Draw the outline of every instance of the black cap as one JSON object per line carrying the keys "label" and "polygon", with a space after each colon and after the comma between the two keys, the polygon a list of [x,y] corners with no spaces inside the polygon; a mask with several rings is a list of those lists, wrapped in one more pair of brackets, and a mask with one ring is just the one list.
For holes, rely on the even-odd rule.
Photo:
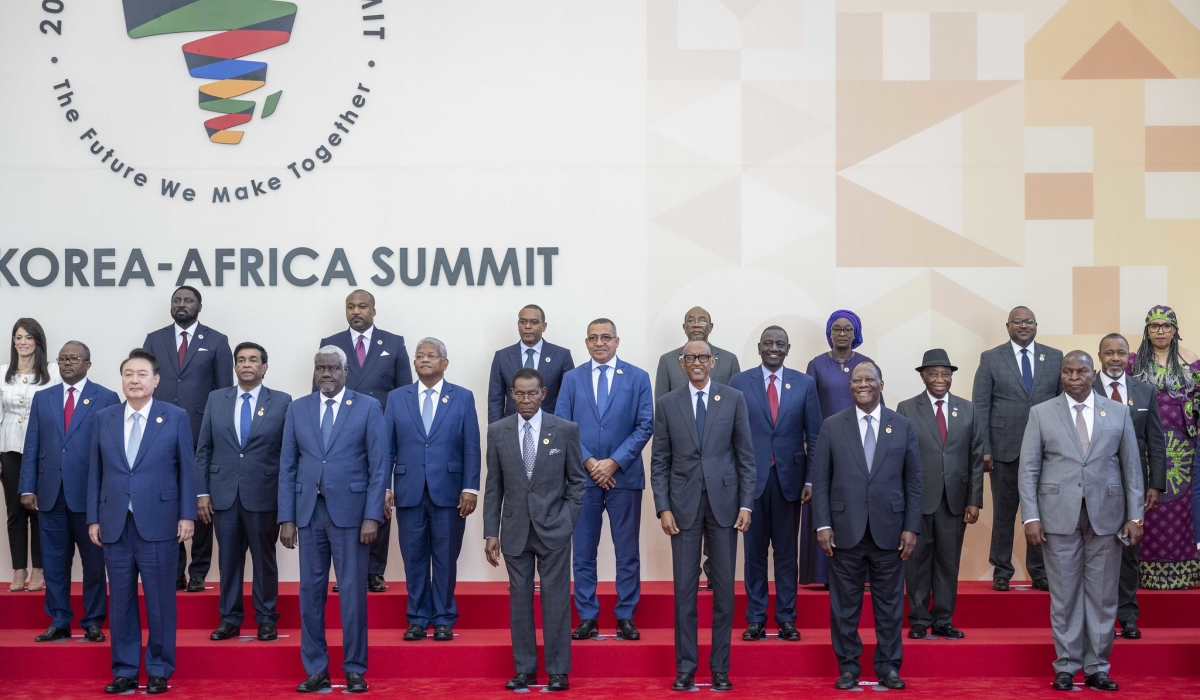
{"label": "black cap", "polygon": [[926,351],[924,354],[921,366],[917,367],[916,371],[921,372],[923,369],[931,367],[947,367],[953,372],[959,369],[950,363],[948,355],[944,349],[937,348]]}

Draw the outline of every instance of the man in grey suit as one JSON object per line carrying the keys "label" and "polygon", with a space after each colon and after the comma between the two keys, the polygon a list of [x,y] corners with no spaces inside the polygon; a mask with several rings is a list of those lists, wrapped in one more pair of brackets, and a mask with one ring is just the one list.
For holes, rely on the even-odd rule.
{"label": "man in grey suit", "polygon": [[[1145,490],[1144,511],[1149,512],[1155,508],[1166,486],[1166,453],[1165,436],[1158,407],[1158,395],[1156,387],[1127,374],[1129,352],[1128,341],[1119,333],[1112,333],[1102,339],[1098,350],[1102,371],[1097,373],[1094,388],[1096,392],[1118,403],[1125,403],[1129,409],[1137,438],[1142,464]],[[1140,582],[1139,559],[1139,546],[1122,547],[1122,558],[1117,615],[1122,637],[1129,639],[1140,639],[1142,635],[1137,623],[1139,612],[1136,594]]]}
{"label": "man in grey suit", "polygon": [[1121,544],[1136,545],[1141,538],[1144,503],[1142,468],[1135,432],[1128,407],[1093,392],[1094,368],[1090,355],[1075,349],[1063,358],[1061,376],[1065,394],[1032,408],[1021,449],[1019,485],[1026,540],[1031,547],[1043,549],[1050,588],[1052,631],[1057,654],[1053,689],[1072,691],[1074,675],[1082,668],[1086,685],[1098,690],[1117,691],[1117,684],[1108,676],[1117,610]]}
{"label": "man in grey suit", "polygon": [[924,639],[927,633],[951,639],[960,639],[966,636],[951,623],[955,608],[960,560],[966,526],[977,521],[982,504],[983,490],[982,445],[972,403],[950,393],[953,373],[959,369],[952,365],[944,349],[926,351],[918,371],[926,387],[925,391],[899,404],[896,412],[910,419],[916,427],[923,477],[923,522],[915,547],[905,566],[905,580],[910,609],[910,639]]}
{"label": "man in grey suit", "polygon": [[485,554],[490,565],[498,568],[502,552],[509,578],[511,632],[516,675],[504,686],[510,690],[525,690],[537,680],[537,644],[533,605],[535,567],[539,575],[548,691],[568,690],[571,658],[571,545],[575,525],[581,510],[587,472],[583,465],[577,425],[541,410],[547,392],[540,372],[524,367],[513,375],[511,394],[517,412],[489,425],[487,439],[487,472],[484,505]]}
{"label": "man in grey suit", "polygon": [[713,615],[710,664],[713,691],[732,690],[728,674],[734,610],[734,575],[738,533],[749,530],[757,473],[746,397],[739,391],[711,380],[710,375],[717,360],[706,341],[689,340],[677,362],[689,377],[689,383],[659,398],[655,416],[651,476],[655,507],[663,531],[671,537],[674,590],[674,633],[677,673],[672,690],[693,690],[698,661],[697,581],[699,576],[702,534],[710,547],[711,582],[713,590]]}
{"label": "man in grey suit", "polygon": [[[1038,327],[1034,313],[1026,307],[1016,307],[1010,311],[1006,325],[1010,341],[982,353],[974,380],[973,399],[975,414],[983,438],[983,466],[990,479],[993,507],[993,518],[989,560],[993,567],[993,590],[1007,591],[1015,570],[1012,563],[1012,551],[1017,508],[1020,503],[1017,484],[1017,474],[1022,441],[1030,408],[1062,393],[1060,375],[1062,351],[1034,342]],[[1036,589],[1049,590],[1041,549],[1027,547],[1026,568]]]}

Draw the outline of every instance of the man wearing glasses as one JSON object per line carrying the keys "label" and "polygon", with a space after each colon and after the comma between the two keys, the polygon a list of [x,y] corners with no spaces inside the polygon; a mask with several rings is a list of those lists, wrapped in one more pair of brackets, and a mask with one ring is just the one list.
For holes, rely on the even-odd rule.
{"label": "man wearing glasses", "polygon": [[[1011,561],[1017,509],[1020,501],[1017,478],[1020,453],[1030,410],[1034,406],[1054,398],[1063,391],[1060,375],[1063,355],[1060,350],[1034,342],[1037,331],[1036,317],[1028,307],[1019,306],[1010,311],[1006,326],[1010,340],[981,354],[973,389],[976,424],[982,427],[984,471],[989,474],[993,507],[993,521],[989,560],[993,567],[993,590],[1009,591],[1009,581],[1016,572]],[[1036,589],[1046,591],[1049,587],[1041,549],[1029,546],[1026,551],[1026,568]]]}
{"label": "man wearing glasses", "polygon": [[543,334],[548,326],[543,309],[536,304],[528,304],[520,310],[517,322],[519,342],[495,352],[489,375],[488,408],[488,424],[492,423],[516,413],[516,404],[511,395],[513,378],[517,371],[524,368],[534,369],[542,375],[546,394],[542,411],[554,414],[564,374],[575,367],[569,350],[543,340]]}

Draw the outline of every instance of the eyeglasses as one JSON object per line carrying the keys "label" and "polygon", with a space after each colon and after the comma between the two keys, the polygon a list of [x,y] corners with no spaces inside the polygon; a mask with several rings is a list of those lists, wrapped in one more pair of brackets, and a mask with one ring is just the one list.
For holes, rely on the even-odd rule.
{"label": "eyeglasses", "polygon": [[852,327],[844,327],[835,326],[830,329],[831,335],[850,335],[854,334],[855,329],[851,326]]}
{"label": "eyeglasses", "polygon": [[414,356],[414,360],[430,360],[434,361],[441,360],[442,356],[438,353],[419,353]]}
{"label": "eyeglasses", "polygon": [[84,358],[76,356],[61,356],[56,359],[57,363],[61,365],[70,365],[79,364],[86,361]]}
{"label": "eyeglasses", "polygon": [[1024,319],[1010,319],[1009,323],[1016,327],[1027,326],[1031,327],[1037,325],[1036,319],[1030,318],[1026,318]]}
{"label": "eyeglasses", "polygon": [[609,334],[605,334],[601,335],[588,335],[585,340],[589,344],[595,344],[601,341],[607,344],[612,342],[617,337]]}
{"label": "eyeglasses", "polygon": [[708,354],[687,354],[681,355],[681,359],[688,364],[693,364],[698,361],[703,364],[707,364],[711,360],[717,356]]}
{"label": "eyeglasses", "polygon": [[527,392],[517,391],[513,390],[512,393],[513,398],[518,401],[533,400],[542,396],[542,390]]}
{"label": "eyeglasses", "polygon": [[518,325],[521,327],[535,327],[542,324],[544,321],[533,319],[518,319]]}
{"label": "eyeglasses", "polygon": [[705,327],[709,325],[710,321],[705,318],[696,318],[690,317],[685,320],[685,324],[690,325],[696,325],[701,327]]}
{"label": "eyeglasses", "polygon": [[1159,334],[1165,334],[1176,330],[1173,324],[1154,323],[1147,326],[1147,330],[1152,333]]}

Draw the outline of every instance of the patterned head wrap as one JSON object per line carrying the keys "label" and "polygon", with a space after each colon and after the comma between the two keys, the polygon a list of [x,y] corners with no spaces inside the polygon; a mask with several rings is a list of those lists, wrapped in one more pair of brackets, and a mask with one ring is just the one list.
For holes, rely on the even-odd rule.
{"label": "patterned head wrap", "polygon": [[1148,326],[1154,322],[1163,322],[1168,323],[1175,327],[1176,331],[1175,337],[1180,340],[1184,339],[1178,334],[1179,326],[1176,314],[1171,307],[1164,305],[1152,307],[1147,314],[1144,325]]}
{"label": "patterned head wrap", "polygon": [[854,339],[851,345],[852,349],[859,347],[863,341],[861,320],[854,312],[847,310],[836,310],[829,318],[826,325],[826,337],[830,348],[833,348],[833,344],[831,332],[833,323],[838,319],[844,319],[850,322],[854,328]]}

